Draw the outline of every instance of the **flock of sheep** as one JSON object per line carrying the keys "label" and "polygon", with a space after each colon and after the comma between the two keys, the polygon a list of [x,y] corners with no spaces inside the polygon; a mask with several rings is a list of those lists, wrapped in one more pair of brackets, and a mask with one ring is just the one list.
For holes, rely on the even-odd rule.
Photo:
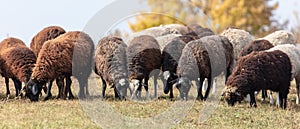
{"label": "flock of sheep", "polygon": [[[142,31],[133,33],[125,39],[112,35],[104,37],[100,40],[95,48],[92,40],[86,33],[78,31],[73,31],[67,32],[62,28],[58,26],[52,26],[45,28],[32,38],[29,49],[21,40],[11,37],[3,40],[0,44],[0,74],[5,78],[6,88],[6,95],[10,96],[9,85],[9,77],[13,80],[16,91],[16,96],[21,96],[25,91],[25,96],[32,101],[38,101],[40,95],[43,89],[46,94],[45,101],[52,97],[51,91],[52,83],[55,80],[59,90],[57,98],[67,99],[74,99],[71,89],[71,76],[74,76],[78,81],[80,86],[78,97],[83,98],[89,95],[88,86],[88,79],[93,69],[102,81],[102,96],[105,97],[106,86],[114,87],[115,97],[121,99],[126,99],[127,95],[130,94],[131,99],[141,99],[141,93],[143,86],[146,92],[146,97],[149,98],[148,87],[149,78],[153,75],[154,85],[154,97],[157,97],[158,78],[162,80],[164,86],[163,90],[165,94],[169,94],[170,98],[174,98],[173,91],[174,86],[179,90],[180,98],[186,100],[193,81],[196,81],[197,97],[198,100],[206,100],[209,96],[210,90],[214,82],[214,78],[224,72],[226,79],[225,89],[222,95],[229,105],[242,101],[248,95],[250,95],[250,106],[256,106],[255,96],[255,92],[262,90],[262,96],[265,100],[267,96],[267,90],[277,92],[277,104],[285,108],[291,80],[296,79],[297,98],[296,103],[299,104],[300,58],[300,50],[296,45],[295,37],[291,33],[284,31],[277,31],[259,39],[255,39],[247,32],[243,30],[232,28],[225,29],[221,34],[216,34],[211,30],[195,24],[188,25],[171,24],[149,28]],[[205,79],[207,79],[207,87],[203,87]],[[274,101],[270,94],[270,103]],[[22,88],[22,82],[27,84]],[[202,89],[206,90],[202,95]]]}

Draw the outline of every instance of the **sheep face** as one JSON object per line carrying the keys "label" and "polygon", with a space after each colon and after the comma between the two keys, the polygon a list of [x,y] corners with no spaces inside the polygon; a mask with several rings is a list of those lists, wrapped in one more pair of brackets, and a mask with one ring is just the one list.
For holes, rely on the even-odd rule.
{"label": "sheep face", "polygon": [[129,83],[128,85],[128,80],[123,78],[124,79],[120,79],[115,85],[116,90],[120,99],[124,99],[125,97],[126,95],[127,97],[127,90]]}
{"label": "sheep face", "polygon": [[233,105],[237,102],[241,102],[244,98],[241,94],[241,93],[238,92],[236,87],[228,87],[223,94],[224,99],[225,99],[228,104],[228,105],[233,106],[235,106]]}
{"label": "sheep face", "polygon": [[25,93],[26,91],[25,96],[27,97],[32,101],[38,101],[39,96],[41,92],[42,88],[45,83],[40,83],[34,79],[30,79],[26,85]]}
{"label": "sheep face", "polygon": [[140,82],[140,81],[136,79],[132,79],[131,81],[130,79],[129,87],[131,91],[136,91],[138,89]]}
{"label": "sheep face", "polygon": [[187,100],[189,90],[190,90],[192,84],[190,80],[186,78],[180,78],[178,82],[173,85],[174,86],[178,89],[180,94],[180,98],[183,100]]}

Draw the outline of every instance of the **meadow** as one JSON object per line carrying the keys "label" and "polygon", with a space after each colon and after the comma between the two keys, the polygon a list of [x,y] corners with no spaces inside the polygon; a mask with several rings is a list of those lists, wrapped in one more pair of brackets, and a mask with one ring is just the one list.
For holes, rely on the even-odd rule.
{"label": "meadow", "polygon": [[[170,127],[175,129],[192,128],[258,128],[271,129],[278,128],[282,129],[287,128],[300,128],[300,106],[295,104],[295,85],[293,82],[288,97],[288,105],[286,110],[283,110],[275,106],[268,103],[269,99],[265,102],[262,102],[259,95],[257,99],[258,108],[249,107],[249,103],[243,101],[241,104],[237,104],[233,107],[229,107],[224,101],[216,102],[212,103],[216,107],[204,122],[199,123],[199,116],[205,114],[203,110],[204,105],[209,104],[210,102],[197,101],[188,109],[188,113],[184,116],[182,120],[178,120],[176,125]],[[86,106],[79,99],[71,100],[58,100],[54,98],[48,101],[31,102],[27,99],[14,99],[14,87],[10,81],[10,87],[12,95],[9,99],[5,100],[5,89],[4,78],[0,78],[0,128],[45,128],[49,129],[54,128],[88,128],[101,128],[104,123],[96,120],[91,117],[92,114],[97,112],[87,112]],[[116,111],[127,117],[144,119],[143,118],[150,118],[163,112],[175,102],[175,100],[170,100],[167,95],[161,95],[158,99],[148,102],[120,101],[113,98],[114,94],[112,89],[107,89],[107,98],[103,99],[95,99],[110,105]],[[57,95],[57,90],[56,86],[53,86],[53,95]],[[116,121],[110,121],[112,126],[119,119],[113,117]],[[100,116],[105,118],[112,117],[110,114]],[[114,128],[126,128],[126,126],[118,126],[116,127],[108,126]],[[73,87],[74,94],[77,94],[77,89]],[[98,84],[96,87],[102,88]],[[164,123],[163,119],[161,122]],[[163,125],[159,127],[164,127]]]}

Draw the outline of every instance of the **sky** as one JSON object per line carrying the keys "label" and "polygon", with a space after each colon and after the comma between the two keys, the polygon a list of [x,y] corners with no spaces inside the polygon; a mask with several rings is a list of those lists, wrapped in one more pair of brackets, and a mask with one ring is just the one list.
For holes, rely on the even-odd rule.
{"label": "sky", "polygon": [[[62,26],[65,30],[69,31],[76,30],[83,30],[86,25],[93,16],[97,14],[100,10],[117,0],[89,0],[88,2],[84,0],[53,0],[49,1],[33,0],[0,0],[0,16],[1,20],[0,25],[0,41],[1,41],[8,36],[19,38],[25,42],[28,47],[33,36],[45,27],[52,25],[57,25]],[[279,2],[279,7],[275,14],[277,15],[274,17],[282,21],[290,19],[291,23],[291,27],[297,22],[293,17],[293,11],[297,9],[300,13],[300,0],[297,4],[297,0],[274,0]],[[123,10],[115,8],[116,13]],[[126,27],[126,24],[123,23],[122,27]]]}

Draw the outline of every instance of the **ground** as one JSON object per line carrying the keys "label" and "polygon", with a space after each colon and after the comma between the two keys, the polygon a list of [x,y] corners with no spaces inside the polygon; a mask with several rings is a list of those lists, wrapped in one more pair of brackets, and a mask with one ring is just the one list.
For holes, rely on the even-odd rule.
{"label": "ground", "polygon": [[[291,90],[288,99],[288,103],[287,110],[283,110],[268,104],[268,100],[265,102],[260,101],[260,94],[257,100],[258,106],[257,108],[249,107],[249,103],[243,101],[241,104],[237,104],[233,107],[229,107],[223,100],[219,102],[214,106],[218,107],[210,114],[208,119],[202,123],[198,123],[199,117],[203,112],[203,105],[210,103],[208,102],[196,101],[182,121],[178,121],[178,124],[172,128],[180,129],[183,128],[202,128],[200,127],[209,128],[271,128],[300,128],[300,106],[295,104],[295,86],[292,82]],[[72,100],[62,100],[52,99],[48,101],[31,102],[27,99],[14,99],[14,88],[11,81],[10,83],[10,87],[12,95],[10,99],[5,100],[5,88],[4,79],[0,77],[0,128],[81,128],[100,128],[101,123],[95,124],[100,121],[94,122],[85,111],[81,103],[78,99]],[[144,103],[129,101],[119,101],[113,98],[113,90],[108,88],[108,95],[106,99],[100,100],[106,102],[110,105],[117,111],[126,116],[134,118],[147,118],[161,113],[174,103],[174,100],[170,100],[167,95],[160,96],[157,100]],[[56,86],[53,86],[53,94],[56,95],[57,91]],[[73,86],[74,94],[77,94],[76,90]],[[102,117],[110,117],[108,115]],[[99,85],[96,87],[102,88]]]}

